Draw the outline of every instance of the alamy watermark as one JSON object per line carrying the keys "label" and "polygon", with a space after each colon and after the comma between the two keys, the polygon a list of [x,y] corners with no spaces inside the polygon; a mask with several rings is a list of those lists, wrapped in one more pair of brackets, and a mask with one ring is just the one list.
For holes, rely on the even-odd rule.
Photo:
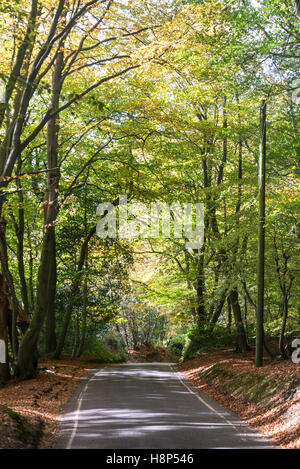
{"label": "alamy watermark", "polygon": [[197,250],[202,248],[204,237],[204,207],[202,203],[185,203],[175,202],[170,205],[164,202],[159,201],[152,203],[148,206],[142,203],[128,203],[127,195],[120,195],[118,206],[108,202],[100,203],[97,208],[97,215],[102,217],[97,226],[97,234],[101,239],[112,238],[117,238],[131,240],[138,239],[149,239],[166,238],[185,239],[186,249]]}

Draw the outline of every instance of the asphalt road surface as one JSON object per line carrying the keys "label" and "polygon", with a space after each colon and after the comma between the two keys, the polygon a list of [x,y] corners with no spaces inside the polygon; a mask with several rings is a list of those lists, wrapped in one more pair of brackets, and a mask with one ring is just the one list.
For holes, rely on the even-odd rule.
{"label": "asphalt road surface", "polygon": [[142,363],[110,366],[90,372],[72,398],[61,421],[61,431],[57,448],[78,449],[192,449],[207,448],[211,449],[238,448],[271,448],[271,444],[260,435],[256,433],[239,420],[237,416],[194,388],[181,373],[175,373],[169,363]]}

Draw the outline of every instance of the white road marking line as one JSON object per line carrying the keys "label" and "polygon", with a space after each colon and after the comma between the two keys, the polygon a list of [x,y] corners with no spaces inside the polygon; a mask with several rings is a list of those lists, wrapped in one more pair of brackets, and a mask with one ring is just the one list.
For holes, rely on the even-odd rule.
{"label": "white road marking line", "polygon": [[191,393],[196,396],[198,400],[204,404],[208,409],[212,411],[224,420],[234,428],[238,434],[239,437],[244,441],[246,441],[246,438],[242,436],[239,429],[229,420],[222,414],[220,413],[209,404],[195,392],[184,382],[179,373],[175,370],[173,366],[172,365],[170,366],[176,376],[180,381],[189,391]]}
{"label": "white road marking line", "polygon": [[[79,415],[81,408],[82,403],[84,394],[87,390],[89,384],[92,379],[96,376],[99,371],[98,369],[89,379],[86,384],[84,388],[81,392],[79,397],[78,404],[74,418],[74,423],[73,430],[67,445],[66,449],[71,449],[73,441],[75,437],[77,431],[79,419]],[[107,367],[105,367],[100,370],[102,371]]]}

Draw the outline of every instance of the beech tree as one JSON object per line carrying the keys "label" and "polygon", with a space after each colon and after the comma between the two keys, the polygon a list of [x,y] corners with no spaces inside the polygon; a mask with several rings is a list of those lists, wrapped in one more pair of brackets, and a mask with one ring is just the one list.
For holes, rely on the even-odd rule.
{"label": "beech tree", "polygon": [[[143,43],[143,37],[159,25],[140,25],[137,19],[139,4],[131,8],[123,7],[111,0],[78,2],[72,6],[64,0],[42,5],[33,0],[30,5],[26,4],[24,9],[16,7],[22,22],[26,21],[26,30],[23,36],[20,30],[21,25],[17,24],[18,51],[12,50],[12,63],[8,75],[3,75],[6,85],[0,123],[5,127],[0,149],[1,161],[1,212],[5,198],[5,189],[9,182],[17,160],[47,126],[47,154],[48,180],[44,203],[45,207],[43,240],[37,287],[37,298],[31,324],[22,341],[19,352],[19,370],[21,378],[34,376],[36,366],[36,346],[41,328],[48,311],[47,324],[48,337],[47,342],[47,351],[54,350],[54,331],[53,304],[55,293],[55,228],[59,179],[58,150],[59,115],[104,83],[115,79],[140,66],[139,57],[134,58],[134,52],[139,40]],[[64,83],[74,78],[74,74],[80,74],[84,70],[89,70],[89,84],[80,88],[61,103],[61,97]],[[33,106],[42,87],[50,87],[51,93],[50,103],[44,115],[35,111]],[[130,40],[132,41],[131,55],[124,52],[122,41],[126,42],[126,49]],[[112,44],[117,52],[111,56],[107,44]],[[98,67],[104,67],[104,76],[99,76]],[[50,84],[48,76],[53,76]],[[12,17],[16,13],[12,8]],[[32,114],[34,125],[31,124]]]}

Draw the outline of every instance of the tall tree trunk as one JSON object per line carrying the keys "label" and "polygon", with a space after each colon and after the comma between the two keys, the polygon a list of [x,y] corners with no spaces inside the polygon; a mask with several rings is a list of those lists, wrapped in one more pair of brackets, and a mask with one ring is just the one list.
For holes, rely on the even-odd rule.
{"label": "tall tree trunk", "polygon": [[257,289],[257,304],[256,327],[256,356],[255,363],[258,368],[263,365],[264,328],[264,279],[265,257],[265,179],[266,145],[266,102],[263,100],[260,111],[260,131],[259,154],[258,184],[259,190],[259,212],[258,235],[258,266]]}
{"label": "tall tree trunk", "polygon": [[23,189],[19,188],[18,197],[19,195],[19,222],[17,236],[17,251],[18,269],[20,284],[21,293],[22,301],[25,313],[29,316],[30,311],[29,304],[27,286],[25,275],[24,256],[24,218],[23,199],[23,195],[22,190]]}
{"label": "tall tree trunk", "polygon": [[[37,344],[41,329],[46,318],[46,352],[53,351],[56,344],[55,333],[55,316],[54,305],[56,286],[56,260],[55,237],[55,224],[58,211],[57,196],[58,198],[59,171],[57,167],[58,131],[59,131],[58,114],[54,118],[50,119],[47,128],[47,167],[49,170],[47,174],[47,188],[44,203],[44,229],[41,255],[38,276],[36,300],[35,310],[29,327],[21,342],[19,351],[18,360],[19,373],[21,379],[29,379],[36,375],[38,351],[37,350]],[[61,77],[64,65],[63,52],[63,48],[58,54],[56,60],[52,80],[52,94],[50,106],[51,111],[58,110],[62,81]]]}
{"label": "tall tree trunk", "polygon": [[[56,348],[55,319],[55,301],[57,276],[56,257],[56,243],[55,226],[58,213],[58,205],[57,201],[58,197],[60,174],[58,168],[58,145],[59,123],[59,115],[56,115],[48,121],[47,128],[47,169],[49,170],[47,181],[47,189],[45,197],[45,208],[44,221],[46,229],[51,226],[49,243],[50,243],[49,249],[50,253],[49,262],[48,282],[46,291],[47,299],[46,328],[46,340],[45,347],[46,353],[54,352]],[[52,78],[52,95],[50,105],[51,112],[56,112],[59,107],[60,96],[62,85],[62,73],[64,66],[63,44],[61,50],[58,54]]]}

